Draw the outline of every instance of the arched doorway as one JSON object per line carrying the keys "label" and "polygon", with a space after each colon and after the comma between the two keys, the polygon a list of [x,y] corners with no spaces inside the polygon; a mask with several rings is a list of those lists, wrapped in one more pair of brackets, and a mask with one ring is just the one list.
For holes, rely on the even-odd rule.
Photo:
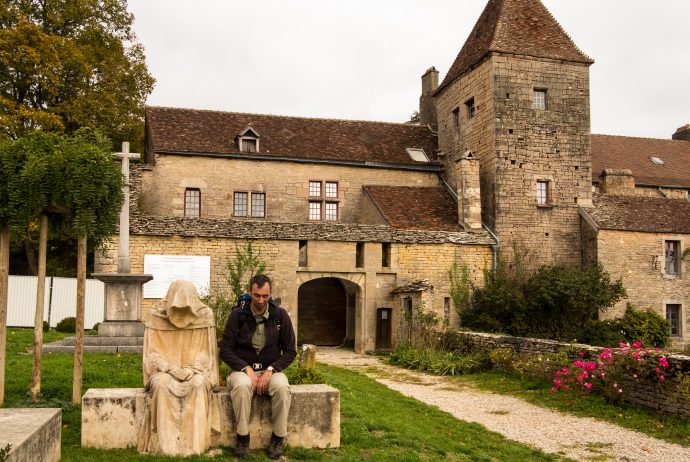
{"label": "arched doorway", "polygon": [[306,343],[325,346],[330,345],[340,345],[344,343],[354,342],[354,315],[356,303],[357,286],[352,282],[336,278],[327,277],[311,280],[301,285],[298,291],[298,343],[302,344]]}

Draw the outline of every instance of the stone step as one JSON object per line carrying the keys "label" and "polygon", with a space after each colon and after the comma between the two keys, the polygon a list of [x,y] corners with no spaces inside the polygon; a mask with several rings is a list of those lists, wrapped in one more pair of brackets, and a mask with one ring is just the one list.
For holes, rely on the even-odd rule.
{"label": "stone step", "polygon": [[60,461],[61,447],[61,408],[5,408],[0,410],[0,448],[5,448],[8,444],[12,446],[5,462],[39,461],[44,462],[56,462]]}
{"label": "stone step", "polygon": [[[106,337],[93,335],[84,336],[84,346],[143,346],[143,337]],[[61,341],[63,345],[75,346],[75,337],[66,337]]]}

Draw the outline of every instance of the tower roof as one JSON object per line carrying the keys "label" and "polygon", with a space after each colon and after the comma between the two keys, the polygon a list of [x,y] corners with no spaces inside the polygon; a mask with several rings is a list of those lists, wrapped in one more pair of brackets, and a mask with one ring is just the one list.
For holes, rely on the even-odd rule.
{"label": "tower roof", "polygon": [[485,8],[436,93],[440,92],[457,78],[475,66],[492,52],[499,52],[543,58],[548,58],[587,64],[593,64],[593,60],[581,51],[543,4],[538,0],[489,0]]}

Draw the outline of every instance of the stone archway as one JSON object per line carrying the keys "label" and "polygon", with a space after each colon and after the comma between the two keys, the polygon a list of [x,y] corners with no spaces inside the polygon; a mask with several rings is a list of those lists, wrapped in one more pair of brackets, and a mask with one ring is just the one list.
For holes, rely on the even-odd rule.
{"label": "stone archway", "polygon": [[354,343],[354,329],[357,289],[357,285],[349,281],[334,277],[321,277],[303,283],[298,290],[298,340],[300,344],[308,343],[318,345],[340,345],[344,343]]}

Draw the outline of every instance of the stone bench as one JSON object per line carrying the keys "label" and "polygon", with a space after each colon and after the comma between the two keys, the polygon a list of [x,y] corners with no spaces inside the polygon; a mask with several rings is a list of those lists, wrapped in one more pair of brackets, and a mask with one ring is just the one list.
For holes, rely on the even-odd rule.
{"label": "stone bench", "polygon": [[[139,430],[142,424],[146,407],[146,391],[142,388],[89,389],[82,399],[82,420],[81,443],[83,447],[93,447],[107,449],[136,447]],[[295,447],[320,448],[335,448],[340,446],[340,392],[334,388],[326,385],[291,385],[292,396],[288,424],[287,445]],[[252,403],[252,414],[250,423],[251,449],[267,447],[272,433],[270,399],[263,396],[255,396]],[[224,387],[219,387],[212,392],[218,395],[221,408],[221,433],[212,435],[211,447],[234,446],[236,435],[234,419],[228,390]]]}
{"label": "stone bench", "polygon": [[61,408],[5,408],[0,410],[0,450],[11,444],[11,449],[5,462],[41,461],[46,462],[56,462],[60,460],[61,452]]}

